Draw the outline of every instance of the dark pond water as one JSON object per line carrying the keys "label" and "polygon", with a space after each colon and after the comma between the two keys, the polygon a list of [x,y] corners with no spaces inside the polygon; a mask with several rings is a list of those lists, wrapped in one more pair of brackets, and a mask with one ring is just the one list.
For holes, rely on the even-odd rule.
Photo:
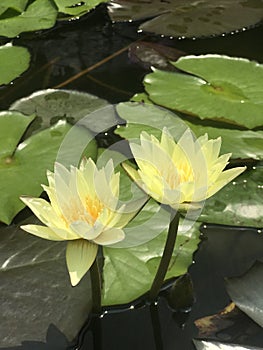
{"label": "dark pond water", "polygon": [[[151,310],[149,306],[140,306],[127,310],[110,310],[98,321],[93,320],[90,326],[86,325],[81,332],[78,339],[71,349],[88,350],[120,350],[147,349],[168,350],[172,349],[185,350],[195,349],[191,340],[199,334],[193,322],[198,318],[215,313],[223,309],[231,301],[224,286],[224,278],[242,274],[258,259],[262,258],[262,237],[253,229],[210,226],[202,226],[203,238],[199,251],[194,256],[194,262],[189,271],[194,289],[195,301],[191,309],[186,312],[174,312],[167,304],[165,297],[161,297],[157,306]],[[64,86],[63,82],[83,70],[101,61],[139,39],[146,39],[143,34],[137,34],[138,23],[113,24],[109,21],[104,7],[94,12],[78,21],[60,24],[56,28],[37,34],[25,34],[15,40],[16,44],[28,47],[32,55],[31,67],[23,76],[11,85],[0,90],[0,108],[5,109],[17,99],[28,95],[34,91],[59,85],[64,88],[88,92],[108,100],[113,103],[127,100],[136,92],[143,91],[142,80],[148,70],[129,59],[126,50],[81,77]],[[263,51],[262,46],[263,26],[258,26],[252,29],[229,35],[212,38],[193,40],[182,40],[148,36],[147,40],[170,46],[190,54],[209,53],[217,53],[243,57],[263,62]],[[217,340],[260,346],[263,344],[263,332],[258,326],[244,316],[242,323],[226,332],[219,332],[216,336]]]}

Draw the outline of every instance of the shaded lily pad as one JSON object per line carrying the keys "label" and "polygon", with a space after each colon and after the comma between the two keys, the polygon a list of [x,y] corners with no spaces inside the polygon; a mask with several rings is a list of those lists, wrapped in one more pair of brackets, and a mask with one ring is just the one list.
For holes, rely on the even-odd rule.
{"label": "shaded lily pad", "polygon": [[[50,0],[35,0],[29,4],[27,8],[16,15],[10,17],[2,18],[0,16],[0,35],[12,38],[18,35],[23,32],[33,31],[50,28],[55,24],[57,16],[57,11],[52,1]],[[20,7],[21,10],[24,7]]]}
{"label": "shaded lily pad", "polygon": [[[0,266],[1,284],[0,288],[1,302],[1,317],[2,323],[0,333],[0,346],[5,348],[18,346],[23,342],[21,349],[28,348],[31,341],[35,341],[39,346],[34,349],[51,349],[65,349],[66,347],[58,347],[66,344],[66,339],[73,340],[86,320],[91,307],[91,296],[89,276],[84,277],[77,288],[71,287],[65,261],[65,242],[52,242],[35,237],[26,233],[15,226],[0,227]],[[58,331],[55,333],[58,339],[54,339],[54,326],[61,331],[59,342]],[[50,328],[50,324],[54,324],[52,333]],[[36,220],[32,216],[28,222]],[[43,342],[47,343],[45,348]]]}
{"label": "shaded lily pad", "polygon": [[[55,125],[28,138],[17,146],[28,124],[32,121],[33,117],[25,117],[18,112],[2,112],[0,120],[0,127],[1,133],[7,132],[1,138],[0,171],[0,190],[1,194],[0,209],[0,221],[9,224],[17,213],[25,206],[20,200],[19,196],[24,195],[39,196],[43,190],[40,184],[46,183],[46,173],[47,169],[52,170],[60,146],[71,126],[64,121],[60,121]],[[87,129],[80,128],[79,133],[85,132],[87,137],[91,135]],[[89,151],[97,152],[93,144]],[[10,129],[11,124],[16,125]],[[89,155],[94,157],[94,154]]]}
{"label": "shaded lily pad", "polygon": [[189,74],[162,71],[156,69],[144,78],[145,89],[153,102],[162,106],[197,116],[202,119],[213,119],[243,126],[251,129],[262,125],[263,101],[263,65],[241,58],[232,58],[227,56],[213,55],[202,55],[198,56],[186,56],[173,63],[175,67]]}
{"label": "shaded lily pad", "polygon": [[0,7],[0,15],[1,15],[5,12],[9,10],[11,10],[15,11],[19,13],[19,12],[21,13],[25,8],[28,1],[29,0],[1,0]]}
{"label": "shaded lily pad", "polygon": [[[169,111],[157,107],[153,105],[151,107],[141,103],[140,104],[132,103],[122,103],[117,106],[117,110],[121,118],[128,122],[127,126],[122,126],[116,129],[115,133],[127,139],[135,138],[139,138],[140,133],[144,130],[155,135],[156,137],[160,137],[161,131],[164,126],[166,126],[174,137],[178,137],[178,125],[180,125],[179,132],[184,130],[184,128],[189,127],[197,137],[207,133],[210,138],[222,137],[222,142],[221,153],[232,153],[232,159],[239,158],[245,159],[250,158],[259,160],[263,158],[263,131],[251,131],[249,130],[243,131],[232,129],[218,128],[206,126],[199,124],[194,124],[186,120],[182,120],[175,114]],[[146,103],[151,103],[151,101],[147,100],[148,95],[138,94],[135,98],[140,101],[142,100]]]}
{"label": "shaded lily pad", "polygon": [[206,199],[205,205],[199,219],[201,221],[209,223],[221,224],[235,226],[246,226],[262,228],[263,226],[263,167],[258,166],[246,171],[232,182],[227,185],[213,196],[207,200]]}
{"label": "shaded lily pad", "polygon": [[258,262],[248,270],[243,276],[231,278],[226,280],[226,284],[228,292],[230,296],[237,306],[251,318],[263,328],[263,300],[262,296],[263,284],[263,262]]}
{"label": "shaded lily pad", "polygon": [[213,1],[206,0],[202,1],[184,0],[173,0],[167,1],[153,0],[148,7],[144,0],[131,1],[121,0],[110,1],[109,8],[109,13],[112,20],[117,21],[140,20],[149,19],[140,26],[141,30],[169,36],[182,37],[190,37],[207,36],[229,32],[241,29],[245,27],[253,25],[261,21],[263,14],[262,0],[249,1],[239,0],[230,1],[228,0]]}
{"label": "shaded lily pad", "polygon": [[13,46],[9,44],[0,47],[0,63],[1,61],[0,70],[0,85],[9,83],[13,80],[21,75],[25,71],[28,69],[30,62],[30,55],[27,49],[22,47],[17,46]]}
{"label": "shaded lily pad", "polygon": [[10,106],[10,110],[16,110],[28,115],[35,113],[37,116],[36,120],[28,131],[29,134],[36,130],[47,128],[61,119],[66,119],[69,123],[73,124],[85,117],[85,126],[91,130],[97,132],[107,128],[109,122],[108,119],[111,118],[110,122],[115,123],[116,119],[112,114],[101,114],[101,118],[98,120],[91,119],[89,124],[87,116],[91,113],[110,104],[107,101],[91,94],[68,90],[47,89],[35,92],[27,97],[18,100]]}
{"label": "shaded lily pad", "polygon": [[[159,226],[161,234],[149,242],[133,248],[122,249],[105,247],[103,248],[104,260],[103,278],[104,282],[103,287],[103,304],[108,305],[125,304],[130,302],[147,292],[150,288],[159,264],[163,251],[166,238],[169,221],[169,215],[159,219]],[[179,228],[175,249],[173,255],[166,277],[166,279],[185,274],[189,266],[192,262],[192,255],[197,248],[199,241],[199,235],[198,224],[194,224],[187,232],[182,233],[183,227]],[[159,209],[158,203],[147,208],[142,212],[132,221],[132,225],[141,224],[142,220],[148,221],[150,216],[155,214]],[[141,227],[137,234],[143,233],[143,227]],[[146,224],[145,229],[149,230]]]}
{"label": "shaded lily pad", "polygon": [[194,343],[197,350],[261,350],[261,348],[256,347],[252,347],[244,345],[232,344],[223,343],[215,342],[211,342],[203,340],[194,340]]}

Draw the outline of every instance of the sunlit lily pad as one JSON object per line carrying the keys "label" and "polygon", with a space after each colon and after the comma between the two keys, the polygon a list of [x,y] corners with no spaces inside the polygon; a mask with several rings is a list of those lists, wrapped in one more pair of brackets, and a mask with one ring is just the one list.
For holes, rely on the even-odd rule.
{"label": "sunlit lily pad", "polygon": [[[207,133],[210,138],[222,137],[222,142],[221,153],[232,153],[232,159],[239,158],[245,159],[250,158],[259,160],[263,158],[263,131],[252,131],[248,130],[244,131],[211,127],[198,124],[194,124],[186,120],[182,121],[177,115],[167,110],[159,108],[153,105],[130,103],[122,103],[117,106],[117,110],[121,118],[122,118],[129,123],[124,127],[120,127],[114,132],[127,139],[135,138],[139,138],[140,133],[144,130],[158,137],[160,136],[162,128],[166,126],[174,137],[178,137],[178,126],[179,124],[182,132],[187,126],[191,129],[197,137]],[[143,99],[146,103],[151,102],[147,100],[147,95],[138,95],[139,100]]]}
{"label": "sunlit lily pad", "polygon": [[[124,304],[132,301],[145,293],[149,290],[161,258],[164,248],[169,220],[169,215],[161,218],[158,224],[161,234],[149,242],[133,248],[122,249],[116,248],[103,248],[104,257],[103,280],[104,280],[103,289],[103,305],[109,305]],[[199,224],[195,224],[186,232],[182,233],[183,225],[179,230],[175,248],[169,269],[166,276],[166,279],[185,274],[189,266],[192,262],[192,256],[198,245],[199,241]],[[158,203],[146,206],[144,211],[137,216],[132,223],[132,225],[140,225],[144,221],[148,221],[159,209]],[[144,228],[139,226],[138,234],[143,233],[143,229],[149,229],[146,224]]]}
{"label": "sunlit lily pad", "polygon": [[[21,342],[28,342],[24,349],[66,349],[66,338],[72,341],[77,335],[86,320],[91,307],[91,297],[90,284],[88,275],[83,279],[77,288],[71,287],[65,261],[65,244],[61,242],[53,242],[41,239],[26,233],[15,226],[0,228],[0,267],[1,285],[0,289],[1,299],[1,317],[0,348],[20,349]],[[31,224],[35,219],[31,216],[28,220]],[[61,331],[54,333],[55,327]],[[49,327],[53,324],[53,332]],[[42,342],[47,343],[46,348]],[[57,339],[53,339],[56,333]]]}
{"label": "sunlit lily pad", "polygon": [[199,219],[204,222],[229,225],[234,226],[246,226],[262,228],[263,226],[263,167],[259,166],[245,172],[232,182],[227,185],[213,196],[207,200]]}
{"label": "sunlit lily pad", "polygon": [[[59,148],[65,136],[71,127],[66,121],[60,121],[55,125],[32,136],[18,144],[27,126],[32,121],[33,117],[24,116],[17,112],[2,112],[0,118],[1,141],[0,164],[0,190],[1,194],[0,209],[0,221],[9,224],[17,213],[25,206],[20,200],[19,196],[24,195],[39,196],[42,191],[41,184],[46,182],[46,173],[47,169],[52,170],[56,159]],[[86,133],[88,138],[90,134],[87,129],[81,128],[78,133]],[[96,148],[92,147],[90,150],[96,152]],[[94,154],[89,155],[94,157]]]}
{"label": "sunlit lily pad", "polygon": [[243,276],[231,278],[226,281],[227,290],[232,299],[238,307],[263,328],[263,300],[262,296],[263,284],[263,262],[258,262],[246,272]]}
{"label": "sunlit lily pad", "polygon": [[[113,116],[103,112],[100,119],[95,120],[86,118],[94,111],[109,105],[107,101],[96,96],[86,93],[82,93],[77,91],[65,90],[48,89],[39,91],[17,101],[11,105],[10,110],[16,110],[28,115],[35,113],[37,116],[36,120],[29,129],[27,133],[31,133],[35,130],[38,130],[49,127],[61,119],[66,119],[69,124],[74,124],[83,118],[85,118],[85,126],[93,131],[98,132],[107,127],[109,122],[114,124],[116,119]],[[110,121],[107,119],[111,118]]]}
{"label": "sunlit lily pad", "polygon": [[110,1],[109,8],[109,13],[112,20],[117,21],[140,20],[149,19],[140,26],[141,30],[169,36],[182,37],[193,37],[214,35],[238,30],[255,24],[261,21],[263,14],[262,0],[247,1],[241,0],[228,1],[230,0],[211,1],[207,0],[202,1],[184,0],[172,0],[168,1],[152,0],[149,6],[142,0],[133,1],[121,0]]}
{"label": "sunlit lily pad", "polygon": [[199,56],[186,56],[173,63],[173,66],[189,74],[169,72],[154,69],[153,73],[146,76],[144,80],[145,88],[151,99],[156,104],[193,115],[203,119],[214,119],[230,123],[244,126],[251,129],[263,125],[263,65],[241,58],[232,58],[227,56],[213,55],[201,55]]}
{"label": "sunlit lily pad", "polygon": [[67,0],[54,0],[55,4],[57,5],[58,9],[59,12],[65,14],[72,16],[80,16],[88,12],[99,4],[106,1],[107,0],[95,0],[87,1]]}
{"label": "sunlit lily pad", "polygon": [[203,340],[194,340],[194,343],[197,350],[261,350],[261,348],[256,347],[252,347],[244,345],[234,344],[221,343],[217,342],[211,342]]}
{"label": "sunlit lily pad", "polygon": [[9,83],[13,80],[21,75],[25,71],[28,69],[30,62],[30,55],[27,49],[25,48],[8,44],[9,45],[0,46],[0,85]]}
{"label": "sunlit lily pad", "polygon": [[[0,18],[0,36],[4,36],[12,38],[16,36],[23,32],[33,31],[50,28],[56,23],[57,14],[57,10],[51,0],[35,0],[26,7],[24,11],[15,15],[8,17]],[[24,7],[20,7],[21,10]]]}

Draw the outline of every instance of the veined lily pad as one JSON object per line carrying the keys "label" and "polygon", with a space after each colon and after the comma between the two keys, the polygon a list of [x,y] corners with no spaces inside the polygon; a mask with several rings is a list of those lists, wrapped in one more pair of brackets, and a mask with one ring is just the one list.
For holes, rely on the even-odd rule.
{"label": "veined lily pad", "polygon": [[[26,342],[29,349],[32,340],[32,349],[66,349],[66,338],[72,341],[77,335],[85,321],[91,308],[91,296],[89,275],[85,276],[76,289],[71,287],[65,261],[65,243],[44,240],[26,233],[14,225],[0,228],[0,268],[1,284],[0,289],[1,301],[0,305],[2,323],[0,333],[0,348],[13,349],[15,345],[20,350],[20,344]],[[46,342],[46,335],[51,323],[61,331],[60,339],[55,340],[49,331],[47,338],[47,348],[42,342]],[[36,223],[36,219],[30,217],[26,223]]]}
{"label": "veined lily pad", "polygon": [[21,75],[25,71],[28,69],[30,61],[30,55],[27,49],[22,47],[17,46],[13,46],[9,44],[0,47],[0,63],[1,61],[0,70],[0,85],[9,83],[13,80]]}
{"label": "veined lily pad", "polygon": [[[103,305],[109,305],[124,304],[132,301],[145,293],[150,289],[162,255],[165,243],[169,221],[169,215],[160,219],[159,226],[161,234],[149,242],[133,248],[103,248],[104,259],[103,278]],[[173,255],[166,277],[166,279],[185,274],[189,266],[192,262],[192,255],[197,248],[199,241],[199,224],[195,223],[187,232],[182,233],[183,227],[179,228],[179,230]],[[155,205],[147,205],[141,213],[132,221],[132,225],[140,225],[142,221],[147,221],[159,210],[159,206],[156,202]],[[142,232],[143,228],[139,229],[138,234]],[[146,224],[145,229],[149,230]]]}
{"label": "veined lily pad", "polygon": [[197,350],[261,350],[261,348],[256,347],[252,347],[244,345],[232,344],[222,343],[216,342],[212,342],[201,340],[194,340],[194,343]]}
{"label": "veined lily pad", "polygon": [[[60,146],[66,134],[70,130],[71,126],[64,121],[60,121],[55,125],[28,138],[17,146],[26,128],[34,117],[23,116],[21,113],[8,111],[10,112],[2,112],[0,118],[1,141],[0,164],[0,191],[1,195],[0,208],[0,221],[9,224],[17,213],[25,206],[20,200],[19,196],[23,195],[38,196],[42,193],[41,183],[46,183],[46,173],[47,169],[52,170]],[[79,132],[82,134],[84,132],[90,135],[88,129],[80,128]],[[90,150],[96,152],[96,150],[93,146]],[[90,156],[95,156],[91,153]]]}
{"label": "veined lily pad", "polygon": [[[13,103],[9,109],[18,111],[28,115],[35,113],[37,116],[36,120],[29,129],[27,133],[31,133],[35,130],[38,130],[46,128],[52,125],[61,119],[66,119],[69,123],[74,124],[83,118],[85,118],[85,126],[91,130],[97,132],[101,131],[108,126],[108,122],[109,114],[101,114],[101,118],[95,121],[91,119],[89,124],[87,117],[93,112],[101,108],[110,105],[107,101],[91,94],[68,90],[47,89],[45,90],[38,91]],[[114,125],[116,118],[111,113],[110,118]]]}
{"label": "veined lily pad", "polygon": [[214,119],[230,123],[244,126],[251,129],[263,125],[263,65],[245,59],[216,55],[201,55],[199,56],[186,56],[173,63],[175,67],[189,74],[161,71],[154,68],[154,72],[146,76],[144,80],[145,88],[150,97],[153,102],[162,106],[197,116],[202,119]]}
{"label": "veined lily pad", "polygon": [[263,262],[257,262],[250,270],[240,277],[236,277],[228,279],[226,283],[227,289],[232,299],[238,307],[263,328],[263,301],[262,297],[263,281]]}
{"label": "veined lily pad", "polygon": [[[252,131],[248,130],[244,131],[211,127],[198,124],[193,124],[186,120],[182,120],[175,114],[169,111],[156,106],[139,103],[122,103],[117,106],[117,110],[121,118],[128,122],[126,126],[122,126],[116,129],[115,133],[127,139],[139,138],[140,132],[144,130],[155,135],[156,137],[160,136],[162,128],[166,126],[174,137],[178,137],[178,127],[180,132],[183,132],[185,128],[189,127],[197,137],[207,133],[210,138],[222,137],[222,142],[221,153],[232,153],[232,159],[239,158],[245,159],[248,158],[259,159],[257,160],[263,159],[263,131]],[[147,100],[147,95],[137,95],[138,100],[143,99],[146,103],[151,102]]]}
{"label": "veined lily pad", "polygon": [[52,1],[50,0],[36,0],[30,3],[26,9],[17,15],[5,18],[0,18],[0,35],[12,38],[18,35],[23,32],[33,31],[50,28],[55,24],[57,16],[57,11]]}
{"label": "veined lily pad", "polygon": [[116,21],[139,20],[149,19],[140,26],[141,30],[169,36],[182,37],[190,37],[207,36],[229,32],[253,25],[261,21],[263,17],[263,4],[262,0],[247,1],[243,0],[237,0],[231,1],[227,0],[213,1],[205,0],[201,1],[185,0],[175,0],[165,1],[153,0],[148,7],[144,0],[131,1],[133,0],[116,0],[109,3],[109,13],[112,20]]}

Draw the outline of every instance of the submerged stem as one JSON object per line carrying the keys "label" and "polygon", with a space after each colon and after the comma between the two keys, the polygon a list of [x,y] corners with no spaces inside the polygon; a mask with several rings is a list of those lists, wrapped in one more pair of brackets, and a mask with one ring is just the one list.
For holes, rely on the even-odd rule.
{"label": "submerged stem", "polygon": [[169,227],[166,241],[162,257],[156,274],[150,290],[149,297],[150,302],[152,303],[156,300],[165,278],[173,252],[176,240],[179,222],[179,219],[180,215],[178,211],[175,213],[172,209],[171,211],[171,221]]}
{"label": "submerged stem", "polygon": [[101,313],[101,281],[100,270],[98,262],[98,255],[95,260],[90,269],[91,286],[92,290],[92,310],[93,314],[100,315]]}

